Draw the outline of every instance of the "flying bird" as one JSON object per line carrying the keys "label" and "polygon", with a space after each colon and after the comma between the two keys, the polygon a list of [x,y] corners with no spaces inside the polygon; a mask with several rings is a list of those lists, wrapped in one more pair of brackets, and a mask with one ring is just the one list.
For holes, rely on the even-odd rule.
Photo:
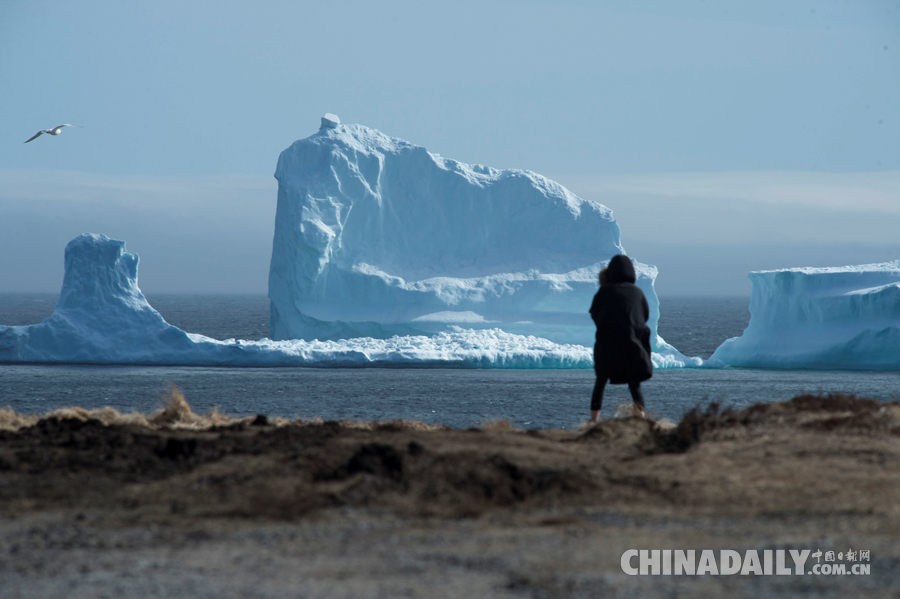
{"label": "flying bird", "polygon": [[35,139],[43,134],[47,134],[55,136],[60,134],[64,127],[82,127],[78,125],[67,124],[63,124],[55,127],[51,129],[47,129],[39,131],[33,136],[23,143],[27,143]]}

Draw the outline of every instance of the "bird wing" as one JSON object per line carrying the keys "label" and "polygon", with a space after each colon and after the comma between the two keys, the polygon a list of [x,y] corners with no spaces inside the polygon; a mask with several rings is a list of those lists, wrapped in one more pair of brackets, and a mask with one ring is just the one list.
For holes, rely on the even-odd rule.
{"label": "bird wing", "polygon": [[53,129],[59,129],[63,127],[82,127],[78,125],[68,124],[64,124],[56,127]]}
{"label": "bird wing", "polygon": [[45,133],[45,130],[41,130],[33,136],[24,142],[22,143],[27,143],[35,139]]}

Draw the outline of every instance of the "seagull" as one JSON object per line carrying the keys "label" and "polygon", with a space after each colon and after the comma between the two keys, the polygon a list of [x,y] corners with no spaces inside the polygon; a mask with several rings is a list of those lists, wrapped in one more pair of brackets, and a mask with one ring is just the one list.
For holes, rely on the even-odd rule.
{"label": "seagull", "polygon": [[23,143],[27,143],[35,139],[43,134],[47,134],[55,136],[60,134],[62,129],[65,127],[82,127],[78,125],[67,124],[63,124],[55,127],[51,129],[42,130],[38,132],[33,136],[29,139]]}

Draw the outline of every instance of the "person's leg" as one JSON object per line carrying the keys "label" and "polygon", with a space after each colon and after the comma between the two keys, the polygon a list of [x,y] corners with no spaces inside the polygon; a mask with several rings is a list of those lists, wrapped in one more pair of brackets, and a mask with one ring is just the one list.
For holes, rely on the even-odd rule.
{"label": "person's leg", "polygon": [[601,408],[604,391],[608,378],[604,375],[598,374],[596,380],[592,395],[591,406],[591,417],[590,422],[594,423],[598,422]]}
{"label": "person's leg", "polygon": [[640,381],[636,378],[629,378],[628,385],[633,401],[636,414],[643,418],[645,417],[645,407],[643,395],[640,386]]}

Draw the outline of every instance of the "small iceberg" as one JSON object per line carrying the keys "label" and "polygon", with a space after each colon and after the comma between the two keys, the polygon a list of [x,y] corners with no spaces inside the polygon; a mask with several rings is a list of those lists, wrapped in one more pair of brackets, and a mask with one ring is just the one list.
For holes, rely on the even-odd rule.
{"label": "small iceberg", "polygon": [[798,268],[752,272],[748,275],[752,284],[750,307],[751,319],[742,336],[726,340],[711,357],[731,366],[773,369],[866,370],[900,370],[900,260],[885,263],[829,268]]}

